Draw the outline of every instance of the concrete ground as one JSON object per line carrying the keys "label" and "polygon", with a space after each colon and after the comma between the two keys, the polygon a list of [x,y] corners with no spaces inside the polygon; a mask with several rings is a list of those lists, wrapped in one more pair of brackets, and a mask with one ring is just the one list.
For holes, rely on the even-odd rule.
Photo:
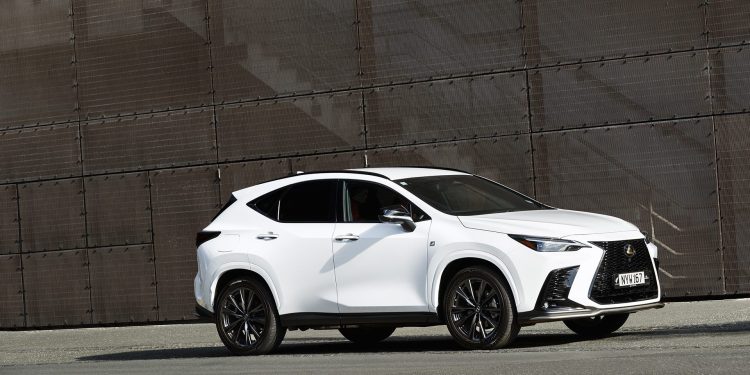
{"label": "concrete ground", "polygon": [[335,331],[290,331],[277,353],[260,357],[237,357],[229,355],[220,342],[213,325],[205,324],[162,325],[129,327],[0,332],[0,374],[119,373],[176,373],[183,374],[254,373],[292,374],[303,373],[342,374],[420,373],[427,374],[505,374],[543,373],[600,374],[609,373],[632,374],[750,374],[750,299],[667,304],[664,309],[645,311],[632,315],[625,327],[612,337],[590,341],[581,340],[560,323],[548,323],[522,329],[518,338],[509,348],[495,351],[464,351],[454,345],[445,327],[398,329],[393,336],[374,349],[356,349]]}

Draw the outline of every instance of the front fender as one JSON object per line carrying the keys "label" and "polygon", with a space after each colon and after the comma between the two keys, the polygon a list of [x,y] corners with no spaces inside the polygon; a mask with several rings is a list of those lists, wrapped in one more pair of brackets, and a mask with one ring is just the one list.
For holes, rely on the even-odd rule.
{"label": "front fender", "polygon": [[440,260],[435,270],[431,275],[433,281],[430,287],[430,309],[436,312],[440,302],[439,289],[444,271],[451,262],[463,259],[478,259],[486,261],[496,266],[501,272],[508,283],[516,306],[519,304],[519,292],[513,277],[508,267],[500,259],[485,251],[469,249],[465,250],[453,251],[448,255]]}

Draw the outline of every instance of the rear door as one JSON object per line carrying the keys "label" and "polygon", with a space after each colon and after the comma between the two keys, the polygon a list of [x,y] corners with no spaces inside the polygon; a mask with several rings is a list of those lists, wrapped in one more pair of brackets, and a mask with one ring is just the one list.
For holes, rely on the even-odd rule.
{"label": "rear door", "polygon": [[335,227],[336,211],[337,179],[301,182],[267,194],[249,203],[249,206],[265,216],[253,233],[249,233],[253,249],[250,261],[270,273],[280,298],[279,313],[284,314],[304,312],[331,313],[338,313],[337,297],[331,238]]}

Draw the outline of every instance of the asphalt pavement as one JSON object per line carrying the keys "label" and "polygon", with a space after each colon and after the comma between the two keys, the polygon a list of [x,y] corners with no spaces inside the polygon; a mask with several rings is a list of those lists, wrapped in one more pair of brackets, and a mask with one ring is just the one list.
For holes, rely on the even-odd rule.
{"label": "asphalt pavement", "polygon": [[275,354],[257,357],[238,357],[230,355],[220,342],[213,324],[189,324],[0,332],[0,374],[97,374],[168,373],[183,374],[262,373],[285,374],[311,373],[330,374],[597,374],[750,374],[750,299],[715,301],[670,303],[663,309],[643,311],[632,315],[626,325],[612,337],[588,341],[579,338],[560,323],[548,323],[522,329],[517,340],[509,348],[493,351],[464,351],[455,345],[444,327],[398,329],[391,338],[371,349],[361,349],[349,343],[335,331],[291,331]]}

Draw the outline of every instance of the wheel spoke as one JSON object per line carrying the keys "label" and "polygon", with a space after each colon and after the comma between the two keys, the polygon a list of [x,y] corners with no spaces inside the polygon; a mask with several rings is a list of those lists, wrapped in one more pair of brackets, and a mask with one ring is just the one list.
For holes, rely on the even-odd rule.
{"label": "wheel spoke", "polygon": [[[234,343],[239,343],[239,336],[241,332],[241,328],[240,327],[236,327],[236,328],[232,334],[232,341],[236,342]],[[244,322],[243,320],[239,320],[239,322]],[[229,334],[229,332],[226,333]]]}
{"label": "wheel spoke", "polygon": [[480,284],[477,295],[476,302],[479,306],[482,306],[482,299],[486,284],[487,284],[484,280],[480,280]]}
{"label": "wheel spoke", "polygon": [[264,309],[264,307],[262,303],[259,303],[259,305],[249,311],[248,312],[249,315],[251,315],[255,314]]}
{"label": "wheel spoke", "polygon": [[248,328],[249,324],[246,320],[244,323],[245,343],[246,345],[250,345],[251,344],[250,339],[250,333]]}
{"label": "wheel spoke", "polygon": [[471,299],[472,303],[473,302],[472,306],[475,306],[477,301],[477,299],[475,295],[473,287],[471,283],[471,279],[467,279],[466,282],[468,285],[469,292]]}
{"label": "wheel spoke", "polygon": [[254,293],[250,290],[248,290],[248,297],[246,306],[245,311],[246,311],[249,313],[251,312],[249,311],[253,301],[254,295]]}
{"label": "wheel spoke", "polygon": [[260,338],[260,335],[256,329],[252,324],[253,323],[248,322],[247,325],[255,336],[257,340],[258,339]]}
{"label": "wheel spoke", "polygon": [[496,291],[492,288],[491,287],[488,293],[487,291],[487,295],[486,297],[483,301],[481,305],[484,306],[488,304],[494,300],[495,299],[491,298],[497,295]]}
{"label": "wheel spoke", "polygon": [[241,319],[243,318],[243,315],[228,309],[227,310],[226,308],[225,313],[232,316],[233,317]]}
{"label": "wheel spoke", "polygon": [[480,317],[482,318],[488,323],[493,327],[491,327],[489,328],[495,329],[497,326],[498,325],[494,322],[487,316],[482,312],[481,314],[480,312]]}
{"label": "wheel spoke", "polygon": [[486,339],[486,333],[484,327],[482,323],[481,315],[480,314],[477,318],[478,326],[479,329],[483,339]]}
{"label": "wheel spoke", "polygon": [[238,326],[243,320],[244,319],[240,318],[225,326],[225,332],[228,333]]}
{"label": "wheel spoke", "polygon": [[241,310],[243,314],[246,312],[244,293],[244,291],[243,289],[239,289],[239,294]]}
{"label": "wheel spoke", "polygon": [[457,326],[461,326],[470,318],[474,316],[474,314],[470,313],[469,313],[455,321],[455,325]]}
{"label": "wheel spoke", "polygon": [[472,302],[472,301],[469,296],[467,296],[460,286],[456,289],[456,294],[458,295],[465,300],[466,303],[473,307],[476,305]]}
{"label": "wheel spoke", "polygon": [[244,311],[235,300],[233,295],[229,295],[228,297],[231,302],[240,314],[244,314]]}
{"label": "wheel spoke", "polygon": [[474,341],[475,339],[477,325],[478,317],[475,313],[470,326],[471,335],[470,336],[470,340]]}

